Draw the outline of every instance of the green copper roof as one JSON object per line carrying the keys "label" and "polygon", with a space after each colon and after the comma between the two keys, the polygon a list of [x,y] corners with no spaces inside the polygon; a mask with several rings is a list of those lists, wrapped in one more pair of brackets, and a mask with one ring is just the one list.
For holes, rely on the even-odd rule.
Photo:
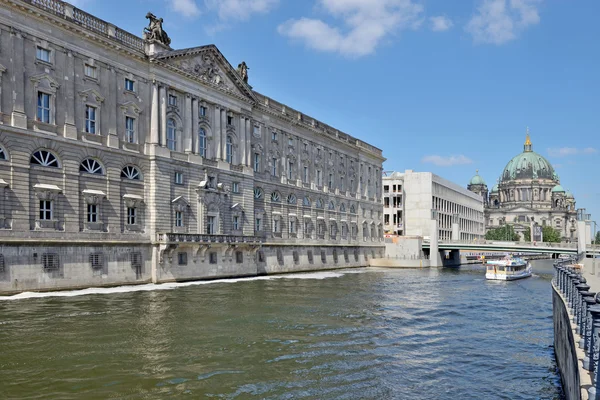
{"label": "green copper roof", "polygon": [[528,136],[524,147],[524,151],[516,156],[508,162],[502,174],[501,179],[504,182],[522,179],[549,179],[558,181],[558,177],[555,172],[551,164],[542,156],[532,150],[532,146]]}
{"label": "green copper roof", "polygon": [[566,197],[569,198],[574,198],[573,194],[568,190],[566,192]]}
{"label": "green copper roof", "polygon": [[496,193],[499,191],[499,187],[498,184],[495,184],[492,189],[491,193]]}
{"label": "green copper roof", "polygon": [[478,175],[478,169],[476,172],[476,175],[472,177],[469,184],[472,185],[486,185],[486,184],[482,177]]}
{"label": "green copper roof", "polygon": [[565,191],[561,185],[557,185],[552,189],[552,193],[554,193],[565,192]]}

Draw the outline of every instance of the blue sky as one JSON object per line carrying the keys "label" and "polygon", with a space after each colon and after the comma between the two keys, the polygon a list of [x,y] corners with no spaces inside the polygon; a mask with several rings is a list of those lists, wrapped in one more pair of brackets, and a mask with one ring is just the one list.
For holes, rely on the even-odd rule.
{"label": "blue sky", "polygon": [[564,187],[574,192],[578,207],[585,207],[600,223],[600,182],[597,176],[600,164],[600,47],[599,0],[184,0],[79,0],[74,3],[85,10],[133,33],[140,34],[146,24],[145,15],[148,10],[165,19],[164,28],[172,38],[172,47],[179,49],[212,43],[216,44],[233,66],[244,60],[249,66],[249,83],[258,91],[383,149],[386,162],[383,169],[430,171],[465,186],[477,168],[491,188],[509,160],[521,151],[528,125],[534,148],[554,165]]}

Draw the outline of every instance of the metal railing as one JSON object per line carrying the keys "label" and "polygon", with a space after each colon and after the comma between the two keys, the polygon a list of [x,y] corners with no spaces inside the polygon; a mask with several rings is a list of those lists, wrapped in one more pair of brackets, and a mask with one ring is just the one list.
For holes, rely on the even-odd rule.
{"label": "metal railing", "polygon": [[[582,268],[574,264],[582,255],[567,259],[559,260],[554,263],[554,275],[552,283],[556,291],[562,295],[569,317],[575,325],[575,345],[584,350],[583,368],[589,372],[593,385],[588,389],[590,399],[596,399],[596,393],[600,394],[600,370],[599,366],[600,350],[600,343],[596,343],[600,340],[600,313],[599,294],[589,291],[590,287],[582,275]],[[579,341],[576,340],[579,335]]]}
{"label": "metal railing", "polygon": [[507,241],[495,240],[476,239],[472,240],[439,240],[437,244],[461,244],[470,245],[474,244],[485,245],[493,245],[515,247],[542,247],[563,248],[572,249],[577,248],[577,243],[567,242],[556,243],[544,242],[521,242]]}

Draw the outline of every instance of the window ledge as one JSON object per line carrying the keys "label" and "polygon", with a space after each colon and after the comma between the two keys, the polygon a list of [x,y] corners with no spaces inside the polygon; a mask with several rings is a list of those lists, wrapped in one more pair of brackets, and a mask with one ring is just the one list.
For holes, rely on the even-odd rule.
{"label": "window ledge", "polygon": [[55,68],[55,66],[50,62],[49,62],[36,58],[35,63],[36,65],[40,65],[44,67],[46,67],[52,70],[56,69]]}
{"label": "window ledge", "polygon": [[36,120],[32,121],[34,131],[40,132],[53,135],[57,135],[56,130],[57,132],[57,125]]}

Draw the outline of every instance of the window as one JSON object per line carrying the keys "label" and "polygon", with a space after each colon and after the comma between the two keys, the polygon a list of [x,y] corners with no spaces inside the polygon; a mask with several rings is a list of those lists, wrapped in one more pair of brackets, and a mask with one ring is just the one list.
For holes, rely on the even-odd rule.
{"label": "window", "polygon": [[37,121],[45,123],[51,123],[50,118],[50,94],[42,92],[38,92],[37,101]]}
{"label": "window", "polygon": [[280,219],[277,217],[273,219],[273,232],[275,233],[279,233],[280,231]]}
{"label": "window", "polygon": [[207,149],[206,142],[206,132],[204,128],[200,128],[198,136],[198,146],[199,150],[198,151],[199,155],[203,157],[206,157],[206,147]]}
{"label": "window", "polygon": [[203,106],[200,106],[199,111],[200,116],[202,117],[206,117],[207,115],[207,107]]}
{"label": "window", "polygon": [[234,230],[238,230],[240,229],[239,222],[239,216],[235,215],[233,217],[232,225],[232,229]]}
{"label": "window", "polygon": [[262,231],[262,218],[258,217],[256,217],[255,220],[255,231],[258,232]]}
{"label": "window", "polygon": [[339,185],[340,191],[344,192],[345,191],[344,178],[343,176],[339,178],[339,183],[340,181]]}
{"label": "window", "polygon": [[291,180],[293,179],[293,162],[289,161],[288,162],[288,179]]}
{"label": "window", "polygon": [[260,153],[254,153],[254,157],[253,164],[254,172],[259,172],[260,170]]}
{"label": "window", "polygon": [[176,173],[175,171],[174,180],[175,184],[182,185],[183,185],[183,173],[178,171]]}
{"label": "window", "polygon": [[54,167],[59,168],[59,164],[57,159],[53,154],[48,151],[44,150],[38,150],[32,154],[30,159],[30,163],[34,165],[39,165],[45,167]]}
{"label": "window", "polygon": [[296,220],[293,218],[292,217],[289,221],[289,233],[291,234],[295,234],[296,232]]}
{"label": "window", "polygon": [[141,175],[139,171],[136,167],[132,166],[128,166],[124,167],[121,173],[121,177],[124,178],[132,180],[139,180],[141,179]]}
{"label": "window", "polygon": [[5,150],[1,147],[0,148],[0,160],[7,160],[7,154]]}
{"label": "window", "polygon": [[277,141],[277,133],[276,131],[272,131],[272,141]]}
{"label": "window", "polygon": [[41,220],[45,220],[49,221],[53,219],[53,202],[50,200],[40,200],[39,213],[39,219]]}
{"label": "window", "polygon": [[317,170],[316,172],[317,176],[317,184],[318,186],[322,186],[322,172],[321,170]]}
{"label": "window", "polygon": [[135,83],[134,81],[127,78],[125,78],[125,90],[133,92],[135,91]]}
{"label": "window", "polygon": [[329,186],[327,187],[331,189],[333,186],[333,175],[331,172],[329,175],[328,185]]}
{"label": "window", "polygon": [[177,106],[177,96],[173,95],[168,95],[168,105],[171,106]]}
{"label": "window", "polygon": [[98,71],[96,67],[86,64],[84,66],[84,75],[89,78],[96,79],[98,78]]}
{"label": "window", "polygon": [[232,185],[232,192],[235,193],[239,193],[239,182],[233,182]]}
{"label": "window", "polygon": [[303,145],[304,149],[304,151],[308,151],[308,143],[304,143]]}
{"label": "window", "polygon": [[260,126],[254,125],[253,128],[253,135],[258,138],[260,138]]}
{"label": "window", "polygon": [[172,151],[176,151],[176,124],[174,120],[173,119],[169,119],[167,123],[167,148]]}
{"label": "window", "polygon": [[175,211],[175,226],[178,227],[183,227],[183,212],[181,211]]}
{"label": "window", "polygon": [[94,174],[103,175],[104,173],[103,169],[100,163],[93,159],[89,158],[84,160],[83,161],[80,165],[80,169],[79,167],[80,172],[86,172],[92,174]]}
{"label": "window", "polygon": [[277,176],[277,158],[272,158],[272,176]]}
{"label": "window", "polygon": [[86,133],[95,134],[96,132],[96,111],[97,111],[96,107],[86,105],[85,114],[85,131]]}
{"label": "window", "polygon": [[328,208],[329,210],[333,210],[334,212],[335,208],[335,204],[333,200],[330,200],[328,204]]}
{"label": "window", "polygon": [[274,202],[280,202],[281,200],[281,196],[279,192],[275,191],[276,192],[272,192],[271,197],[271,201]]}
{"label": "window", "polygon": [[131,117],[126,116],[125,119],[126,136],[125,139],[127,143],[136,143],[135,128],[135,119]]}
{"label": "window", "polygon": [[98,206],[95,204],[87,204],[87,222],[90,223],[94,223],[98,222]]}
{"label": "window", "polygon": [[49,271],[55,271],[59,269],[59,255],[54,253],[43,253],[41,258],[42,264],[44,271],[48,272]]}
{"label": "window", "polygon": [[40,47],[37,47],[36,52],[36,57],[38,60],[50,63],[50,50],[45,49]]}
{"label": "window", "polygon": [[136,223],[136,208],[132,207],[128,207],[127,210],[127,224],[130,225],[135,225]]}
{"label": "window", "polygon": [[241,251],[237,251],[236,254],[236,263],[240,264],[243,263],[243,252]]}
{"label": "window", "polygon": [[294,142],[294,141],[293,137],[288,137],[288,144],[289,146],[293,146]]}
{"label": "window", "polygon": [[187,253],[185,252],[179,252],[178,255],[178,265],[187,265],[188,261],[187,260]]}
{"label": "window", "polygon": [[233,117],[231,116],[227,116],[227,125],[231,126],[232,124],[233,126]]}
{"label": "window", "polygon": [[303,169],[303,182],[308,183],[309,179],[308,177],[309,175],[309,170],[308,166],[304,166]]}
{"label": "window", "polygon": [[343,202],[340,206],[340,212],[346,212],[346,208],[344,203]]}
{"label": "window", "polygon": [[206,229],[206,233],[209,234],[215,234],[215,216],[208,216],[207,218]]}
{"label": "window", "polygon": [[93,253],[89,255],[89,261],[92,268],[95,269],[103,268],[104,263],[103,262],[103,253]]}
{"label": "window", "polygon": [[303,205],[306,206],[310,207],[311,205],[311,201],[309,197],[307,196],[306,195],[303,199]]}
{"label": "window", "polygon": [[317,199],[316,203],[316,207],[319,208],[324,208],[324,201],[320,198],[318,199]]}
{"label": "window", "polygon": [[233,143],[232,138],[231,136],[227,136],[226,141],[226,160],[228,163],[232,163],[233,161]]}
{"label": "window", "polygon": [[264,194],[264,193],[263,189],[259,187],[255,187],[254,190],[254,198],[257,199],[262,199]]}
{"label": "window", "polygon": [[321,149],[319,148],[317,148],[317,156],[320,157],[321,155]]}

